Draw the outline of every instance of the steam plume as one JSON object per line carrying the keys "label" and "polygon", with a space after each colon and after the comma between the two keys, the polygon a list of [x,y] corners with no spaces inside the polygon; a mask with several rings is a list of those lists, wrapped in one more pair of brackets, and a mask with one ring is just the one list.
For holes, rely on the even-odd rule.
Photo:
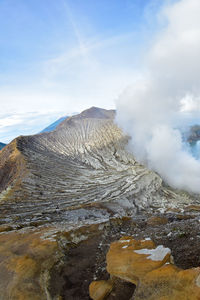
{"label": "steam plume", "polygon": [[164,8],[160,14],[160,17],[167,21],[167,25],[159,34],[155,40],[148,54],[146,61],[146,74],[131,87],[127,88],[116,102],[117,110],[117,122],[132,138],[130,145],[137,160],[145,164],[152,169],[158,172],[167,183],[174,187],[198,193],[200,193],[200,161],[193,157],[183,139],[182,133],[189,125],[197,123],[198,119],[200,124],[200,14],[200,0],[181,0]]}

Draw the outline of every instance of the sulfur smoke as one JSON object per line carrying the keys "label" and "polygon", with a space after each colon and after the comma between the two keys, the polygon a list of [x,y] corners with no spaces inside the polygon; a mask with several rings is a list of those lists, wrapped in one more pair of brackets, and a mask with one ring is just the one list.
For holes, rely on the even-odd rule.
{"label": "sulfur smoke", "polygon": [[197,158],[193,157],[187,144],[184,138],[184,132],[193,124],[200,123],[200,9],[200,0],[182,0],[164,7],[160,13],[160,17],[165,21],[166,25],[156,37],[146,58],[146,72],[140,76],[140,80],[135,81],[134,85],[126,89],[120,96],[116,102],[117,112],[117,122],[124,130],[128,134],[132,137],[129,147],[130,146],[137,160],[160,174],[163,179],[170,185],[176,188],[183,189],[191,192],[200,193],[200,162]]}

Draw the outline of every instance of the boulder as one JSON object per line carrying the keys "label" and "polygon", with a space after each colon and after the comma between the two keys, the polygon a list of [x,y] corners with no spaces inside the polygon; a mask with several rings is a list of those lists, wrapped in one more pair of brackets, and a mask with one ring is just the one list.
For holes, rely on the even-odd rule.
{"label": "boulder", "polygon": [[93,300],[102,300],[112,291],[113,285],[112,281],[111,280],[105,281],[106,280],[103,280],[99,281],[94,281],[90,284],[89,288],[89,292],[90,296]]}
{"label": "boulder", "polygon": [[119,241],[112,243],[109,250],[107,254],[107,270],[111,276],[115,276],[122,279],[134,283],[136,286],[140,280],[149,272],[155,269],[159,268],[166,263],[170,261],[171,252],[169,248],[165,248],[161,246],[156,247],[154,243],[149,239],[137,241],[131,237],[122,237]]}

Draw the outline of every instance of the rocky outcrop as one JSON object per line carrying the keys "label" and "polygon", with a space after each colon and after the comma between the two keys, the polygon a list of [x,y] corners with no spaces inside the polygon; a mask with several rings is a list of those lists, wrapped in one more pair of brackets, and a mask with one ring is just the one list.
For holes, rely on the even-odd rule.
{"label": "rocky outcrop", "polygon": [[[20,189],[20,184],[22,179],[26,176],[27,172],[27,170],[24,156],[21,152],[17,147],[17,139],[15,139],[1,151],[0,156],[0,192],[2,192],[0,195],[0,202],[2,199],[6,200],[11,198],[11,190],[14,185],[16,189]],[[7,197],[8,195],[8,189],[9,191],[9,197]]]}
{"label": "rocky outcrop", "polygon": [[153,270],[158,268],[168,262],[170,262],[170,255],[171,253],[170,249],[160,246],[156,247],[154,243],[150,240],[144,240],[138,241],[130,237],[122,237],[118,242],[112,243],[108,252],[107,257],[107,270],[110,275],[118,277],[122,279],[133,283],[137,285],[140,279],[144,277],[147,273]]}
{"label": "rocky outcrop", "polygon": [[[143,300],[147,299],[152,300],[160,300],[165,299],[167,300],[186,299],[196,300],[200,299],[200,268],[195,268],[184,270],[177,267],[173,264],[173,260],[170,249],[160,245],[156,247],[154,243],[150,239],[142,240],[136,240],[131,237],[127,237],[125,236],[116,242],[112,243],[107,255],[107,270],[111,277],[107,282],[97,281],[91,283],[90,288],[90,297],[95,300],[109,299],[108,293],[112,291],[116,277],[136,285],[136,289],[132,297],[126,299]],[[118,294],[115,299],[121,299]]]}
{"label": "rocky outcrop", "polygon": [[48,281],[48,271],[59,258],[61,255],[58,250],[58,246],[55,238],[45,239],[44,237],[51,233],[49,229],[45,229],[41,230],[35,230],[22,232],[10,231],[0,235],[0,256],[1,260],[0,267],[1,278],[0,283],[0,300],[11,299],[23,300],[21,299],[39,300],[48,299],[47,283]]}
{"label": "rocky outcrop", "polygon": [[146,274],[146,276],[141,280],[140,285],[137,289],[132,299],[137,300],[142,300],[146,299],[153,300],[163,300],[161,299],[170,300],[175,300],[179,299],[186,300],[190,299],[191,300],[200,300],[200,287],[199,283],[200,273],[200,268],[184,270],[179,269],[173,265],[166,265]]}

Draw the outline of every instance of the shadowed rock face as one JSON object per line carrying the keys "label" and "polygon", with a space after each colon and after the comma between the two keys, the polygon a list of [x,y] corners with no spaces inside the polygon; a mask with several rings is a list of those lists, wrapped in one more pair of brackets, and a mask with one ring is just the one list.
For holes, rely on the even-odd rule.
{"label": "shadowed rock face", "polygon": [[114,121],[115,111],[92,107],[78,115],[66,119],[52,132],[29,136],[22,136],[16,139],[0,153],[0,188],[2,192],[0,196],[0,210],[2,217],[1,222],[19,222],[24,225],[37,221],[41,222],[64,221],[70,224],[79,224],[99,222],[99,220],[108,220],[110,215],[130,215],[142,208],[168,206],[173,207],[178,202],[184,204],[192,201],[187,195],[180,195],[162,186],[162,181],[160,177],[137,163],[132,155],[126,149],[128,139],[117,126]]}

